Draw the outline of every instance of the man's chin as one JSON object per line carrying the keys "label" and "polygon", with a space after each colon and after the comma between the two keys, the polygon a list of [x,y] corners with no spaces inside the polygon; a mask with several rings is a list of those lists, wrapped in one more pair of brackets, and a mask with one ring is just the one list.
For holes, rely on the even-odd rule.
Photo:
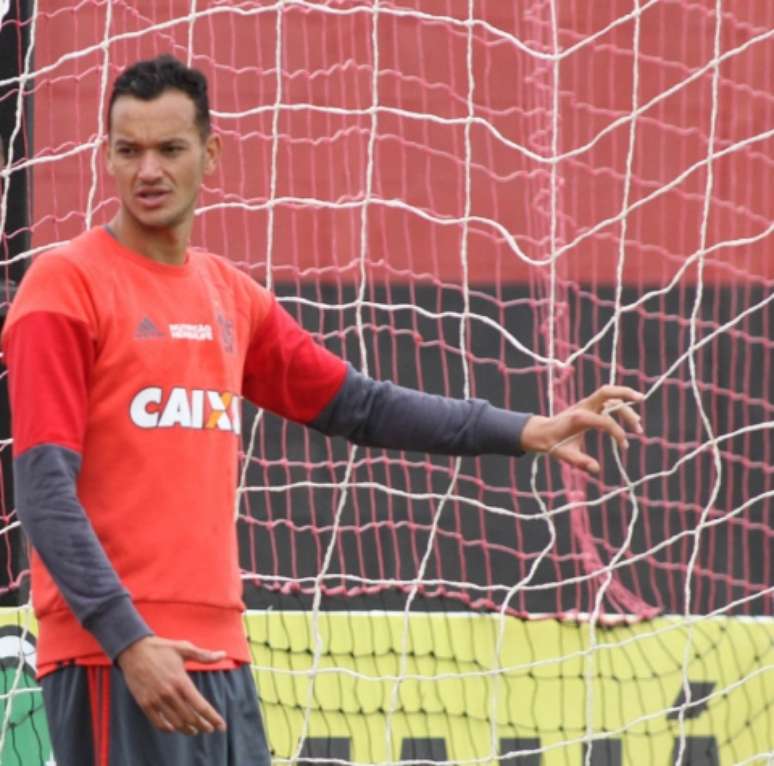
{"label": "man's chin", "polygon": [[158,231],[173,228],[179,225],[184,217],[178,212],[172,213],[166,210],[159,210],[157,211],[133,211],[133,216],[137,222],[142,228],[154,231]]}

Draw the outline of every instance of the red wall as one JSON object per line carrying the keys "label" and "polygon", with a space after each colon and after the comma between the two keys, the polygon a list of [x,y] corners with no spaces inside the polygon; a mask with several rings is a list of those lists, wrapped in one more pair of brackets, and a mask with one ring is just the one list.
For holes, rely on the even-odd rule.
{"label": "red wall", "polygon": [[[576,242],[556,261],[560,278],[606,283],[615,279],[622,228],[620,222],[603,223],[621,212],[629,141],[627,120],[600,137],[600,131],[631,111],[634,20],[625,21],[586,45],[582,41],[631,11],[631,1],[560,3],[558,46],[582,45],[560,62],[555,216],[551,215],[551,165],[526,156],[511,143],[544,157],[552,155],[553,63],[521,50],[516,40],[536,51],[552,50],[550,5],[483,0],[475,4],[480,23],[473,27],[473,123],[470,128],[470,220],[467,253],[469,279],[475,282],[541,279],[550,272],[547,264],[526,266],[505,235],[530,259],[547,261],[551,252],[553,218],[555,246]],[[382,4],[377,29],[380,106],[436,116],[441,122],[380,112],[376,121],[365,269],[370,279],[462,282],[463,217],[466,209],[466,117],[469,113],[466,26],[391,13],[394,7],[465,20],[467,0],[403,0]],[[214,120],[226,140],[223,166],[201,195],[202,207],[216,206],[198,218],[196,242],[252,265],[262,277],[270,259],[274,279],[360,279],[362,201],[367,187],[371,115],[303,110],[279,112],[273,246],[267,247],[274,114],[270,112]],[[100,107],[115,73],[132,60],[164,51],[187,56],[189,1],[146,3],[112,2],[108,45],[105,50],[106,3],[41,1],[36,26],[34,244],[41,246],[73,236],[86,225],[94,166],[97,170],[91,221],[106,221],[117,205],[100,167]],[[628,203],[636,204],[686,171],[685,179],[627,215],[624,275],[628,283],[664,283],[700,246],[707,166],[688,169],[707,158],[713,68],[647,110],[636,120]],[[721,31],[722,52],[750,44],[721,63],[715,150],[752,141],[716,160],[706,240],[709,246],[762,234],[774,219],[772,187],[772,138],[760,138],[774,123],[772,9],[770,3],[725,0]],[[340,13],[288,6],[282,16],[282,102],[361,111],[372,106],[373,18],[369,1],[326,5]],[[210,76],[213,108],[223,113],[270,106],[277,100],[277,16],[267,1],[237,4],[199,2],[193,32],[194,63]],[[715,0],[663,1],[641,13],[637,102],[644,105],[712,60]],[[742,246],[724,246],[707,255],[705,279],[725,281],[773,279],[772,237]],[[695,264],[683,277],[688,284],[697,276]]]}

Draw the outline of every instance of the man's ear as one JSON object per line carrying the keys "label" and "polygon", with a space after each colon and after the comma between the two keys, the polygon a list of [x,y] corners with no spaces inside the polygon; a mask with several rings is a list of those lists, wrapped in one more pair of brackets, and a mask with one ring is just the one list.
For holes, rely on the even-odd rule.
{"label": "man's ear", "polygon": [[204,171],[207,176],[214,173],[217,168],[222,149],[222,143],[220,135],[216,132],[212,132],[208,136],[205,143],[205,162]]}
{"label": "man's ear", "polygon": [[113,160],[109,135],[103,138],[102,145],[102,150],[106,168],[108,173],[112,176],[114,175]]}

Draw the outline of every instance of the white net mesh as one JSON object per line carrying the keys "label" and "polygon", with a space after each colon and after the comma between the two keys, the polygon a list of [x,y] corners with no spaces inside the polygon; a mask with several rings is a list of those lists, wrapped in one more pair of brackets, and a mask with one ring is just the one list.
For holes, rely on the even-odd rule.
{"label": "white net mesh", "polygon": [[[597,480],[541,460],[449,459],[359,449],[321,439],[263,413],[248,413],[238,519],[251,640],[272,750],[278,761],[510,763],[767,763],[774,755],[772,591],[774,587],[772,303],[774,6],[737,0],[617,0],[607,3],[483,0],[331,0],[327,2],[11,2],[1,6],[0,128],[5,152],[0,218],[6,279],[16,279],[30,257],[112,216],[118,205],[99,159],[110,83],[119,70],[136,59],[170,51],[209,75],[214,121],[226,144],[223,167],[201,194],[194,239],[273,287],[286,307],[330,347],[373,376],[454,396],[475,395],[514,409],[555,412],[606,381],[643,390],[646,433],[621,457],[603,440],[589,440],[604,469]],[[4,614],[1,763],[42,764],[49,748],[30,656],[24,662],[26,607]],[[6,430],[2,583],[9,604],[26,601],[26,566],[10,494]]]}

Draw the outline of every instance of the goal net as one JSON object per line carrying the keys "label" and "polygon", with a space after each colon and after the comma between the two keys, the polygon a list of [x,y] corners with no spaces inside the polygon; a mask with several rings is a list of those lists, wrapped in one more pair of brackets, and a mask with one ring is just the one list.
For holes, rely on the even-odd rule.
{"label": "goal net", "polygon": [[[371,375],[435,393],[483,398],[510,409],[554,413],[606,382],[629,385],[647,394],[642,410],[646,433],[620,455],[606,439],[588,435],[587,446],[603,467],[593,479],[545,458],[450,458],[365,449],[325,439],[264,412],[246,411],[237,522],[254,665],[273,757],[277,763],[632,764],[765,764],[774,760],[774,238],[774,5],[740,0],[528,0],[283,0],[128,2],[121,0],[6,0],[0,3],[0,134],[4,149],[0,210],[6,306],[29,258],[113,216],[118,202],[100,161],[107,96],[114,76],[132,61],[169,51],[209,76],[214,123],[224,140],[224,160],[200,197],[193,242],[226,255],[276,292],[284,306],[326,345]],[[12,499],[9,434],[5,415],[0,549],[0,732],[0,763],[38,766],[52,757],[37,686],[26,558]]]}

